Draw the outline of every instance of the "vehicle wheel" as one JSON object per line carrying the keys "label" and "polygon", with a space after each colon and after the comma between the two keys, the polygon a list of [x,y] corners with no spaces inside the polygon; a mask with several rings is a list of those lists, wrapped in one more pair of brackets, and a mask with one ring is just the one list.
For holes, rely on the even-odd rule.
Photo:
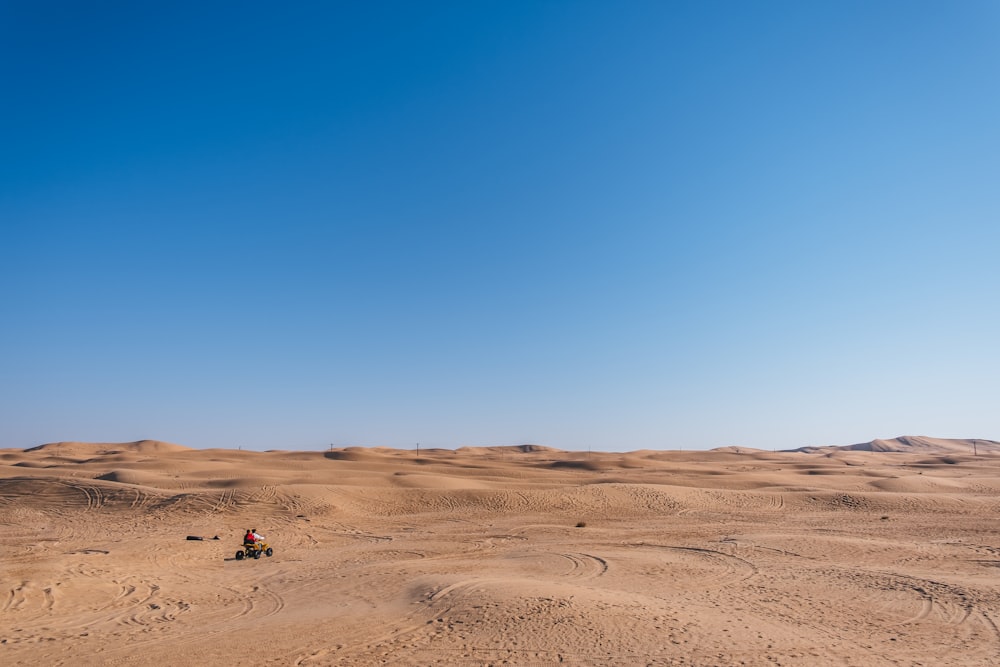
{"label": "vehicle wheel", "polygon": [[256,559],[260,559],[261,555],[261,551],[255,551],[254,554],[254,558]]}
{"label": "vehicle wheel", "polygon": [[238,551],[235,556],[237,560],[241,560],[245,557],[243,556],[245,555],[243,551]]}
{"label": "vehicle wheel", "polygon": [[271,557],[273,554],[273,550],[272,548],[268,548],[265,553],[267,555],[265,556]]}

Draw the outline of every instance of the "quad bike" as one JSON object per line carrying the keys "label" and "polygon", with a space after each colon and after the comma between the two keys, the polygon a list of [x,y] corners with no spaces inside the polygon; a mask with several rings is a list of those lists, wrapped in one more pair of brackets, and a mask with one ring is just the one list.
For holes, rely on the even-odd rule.
{"label": "quad bike", "polygon": [[243,548],[235,553],[236,560],[251,559],[259,559],[262,554],[271,557],[273,554],[273,550],[267,542],[261,543],[244,543]]}

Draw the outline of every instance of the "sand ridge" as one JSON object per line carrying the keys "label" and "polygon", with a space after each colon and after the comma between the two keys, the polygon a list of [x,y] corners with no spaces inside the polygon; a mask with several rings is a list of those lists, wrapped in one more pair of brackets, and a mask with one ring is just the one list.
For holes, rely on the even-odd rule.
{"label": "sand ridge", "polygon": [[[0,536],[5,546],[0,594],[0,654],[5,664],[154,664],[163,658],[204,665],[230,665],[252,645],[258,653],[251,664],[300,665],[734,665],[1000,665],[1000,541],[994,516],[1000,507],[1000,446],[992,442],[905,437],[858,446],[779,452],[737,448],[708,451],[567,452],[540,446],[408,450],[344,448],[313,452],[200,450],[149,440],[132,443],[55,443],[25,450],[0,449]],[[270,559],[235,561],[242,531],[252,526],[265,534],[276,552]]]}

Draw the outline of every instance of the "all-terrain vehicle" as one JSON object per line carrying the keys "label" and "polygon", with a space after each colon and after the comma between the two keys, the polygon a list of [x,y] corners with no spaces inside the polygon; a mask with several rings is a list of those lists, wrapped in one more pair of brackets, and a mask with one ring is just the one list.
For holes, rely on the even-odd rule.
{"label": "all-terrain vehicle", "polygon": [[235,553],[236,560],[251,559],[258,559],[263,555],[270,557],[273,555],[273,549],[265,542],[244,542],[243,548]]}

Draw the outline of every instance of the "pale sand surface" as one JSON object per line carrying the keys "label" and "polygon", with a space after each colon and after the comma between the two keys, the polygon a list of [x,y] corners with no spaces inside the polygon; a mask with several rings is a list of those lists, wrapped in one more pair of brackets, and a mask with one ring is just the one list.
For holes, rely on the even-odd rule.
{"label": "pale sand surface", "polygon": [[[151,441],[114,445],[60,443],[29,450],[0,449],[0,663],[7,665],[191,664],[218,665],[1000,665],[1000,448],[996,443],[963,441],[914,439],[867,447],[778,453],[744,449],[704,452],[571,453],[543,448],[432,450],[345,449],[322,452],[256,452],[197,450]],[[270,559],[235,561],[243,530],[253,527],[266,536],[276,552]],[[189,542],[188,534],[223,539]]]}

